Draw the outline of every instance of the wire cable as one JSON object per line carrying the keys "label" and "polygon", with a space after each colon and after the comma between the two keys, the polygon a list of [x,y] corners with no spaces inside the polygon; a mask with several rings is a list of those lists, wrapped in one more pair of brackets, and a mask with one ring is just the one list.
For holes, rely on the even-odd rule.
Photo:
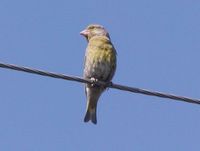
{"label": "wire cable", "polygon": [[107,87],[131,92],[136,93],[152,96],[153,96],[175,100],[187,102],[189,103],[200,104],[200,99],[194,99],[187,97],[179,96],[171,94],[159,92],[153,91],[148,90],[139,88],[126,86],[117,84],[110,82],[111,83],[106,83],[102,81],[93,81],[89,79],[85,79],[77,76],[72,76],[61,74],[35,69],[30,68],[26,67],[19,66],[11,64],[8,64],[0,62],[0,67],[3,68],[10,69],[18,71],[21,71],[34,74],[50,77],[55,78],[67,80],[74,81],[82,83],[86,83],[91,84],[101,85]]}

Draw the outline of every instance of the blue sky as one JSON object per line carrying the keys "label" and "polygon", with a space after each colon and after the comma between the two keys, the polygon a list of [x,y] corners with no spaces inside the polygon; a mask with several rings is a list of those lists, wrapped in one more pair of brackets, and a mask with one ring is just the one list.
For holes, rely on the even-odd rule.
{"label": "blue sky", "polygon": [[[172,0],[164,1],[154,0],[150,1],[146,0],[135,1],[129,0],[110,1],[106,0],[97,1],[93,0],[78,1],[62,0],[55,1],[49,0],[37,0],[33,1],[21,0],[0,0],[0,61],[54,72],[82,76],[84,54],[87,43],[78,33],[90,23],[98,23],[104,25],[109,32],[118,53],[118,66],[113,82],[120,84],[186,96],[194,98],[200,98],[199,89],[200,91],[199,65],[200,47],[199,43],[200,35],[200,0]],[[1,94],[0,105],[0,150],[9,151],[20,151],[24,150],[37,151],[92,150],[98,151],[107,150],[119,151],[123,150],[152,151],[191,151],[200,151],[199,137],[200,133],[200,106],[186,103],[110,89],[103,94],[98,105],[98,124],[83,123],[86,103],[83,84],[3,69],[0,69],[0,90]]]}

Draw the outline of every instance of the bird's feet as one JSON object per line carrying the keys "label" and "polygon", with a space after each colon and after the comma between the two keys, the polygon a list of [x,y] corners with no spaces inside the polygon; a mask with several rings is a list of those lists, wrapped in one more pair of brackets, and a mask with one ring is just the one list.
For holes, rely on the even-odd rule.
{"label": "bird's feet", "polygon": [[91,86],[94,87],[98,81],[99,80],[93,77],[90,78],[90,79],[92,82]]}
{"label": "bird's feet", "polygon": [[107,82],[102,85],[97,84],[99,80],[93,77],[91,77],[90,80],[92,81],[91,86],[93,87],[97,86],[97,85],[101,87],[108,88],[111,86],[112,86],[113,83],[110,81],[111,82]]}

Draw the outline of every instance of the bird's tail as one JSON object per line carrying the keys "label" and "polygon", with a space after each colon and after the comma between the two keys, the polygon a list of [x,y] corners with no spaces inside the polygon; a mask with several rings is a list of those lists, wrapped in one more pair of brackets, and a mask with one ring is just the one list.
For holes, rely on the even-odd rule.
{"label": "bird's tail", "polygon": [[92,107],[89,105],[88,105],[84,120],[84,122],[87,122],[91,120],[93,122],[91,123],[97,124],[96,110],[96,106]]}
{"label": "bird's tail", "polygon": [[85,122],[91,121],[92,123],[97,124],[97,115],[96,117],[97,106],[98,100],[100,96],[103,91],[103,89],[98,88],[100,87],[94,88],[88,88],[86,87],[87,103],[86,112],[85,116],[84,121]]}

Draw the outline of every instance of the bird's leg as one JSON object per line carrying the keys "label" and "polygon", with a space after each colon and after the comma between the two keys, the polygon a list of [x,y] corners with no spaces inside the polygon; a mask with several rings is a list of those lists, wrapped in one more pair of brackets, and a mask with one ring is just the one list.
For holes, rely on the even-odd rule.
{"label": "bird's leg", "polygon": [[98,81],[99,80],[93,77],[90,78],[90,79],[92,82],[91,86],[94,87]]}
{"label": "bird's leg", "polygon": [[[92,82],[91,86],[94,87],[98,85],[97,83],[99,80],[93,77],[90,78],[90,79]],[[108,82],[106,82],[105,85],[101,86],[108,89],[111,85],[112,86],[113,83],[110,81]]]}

